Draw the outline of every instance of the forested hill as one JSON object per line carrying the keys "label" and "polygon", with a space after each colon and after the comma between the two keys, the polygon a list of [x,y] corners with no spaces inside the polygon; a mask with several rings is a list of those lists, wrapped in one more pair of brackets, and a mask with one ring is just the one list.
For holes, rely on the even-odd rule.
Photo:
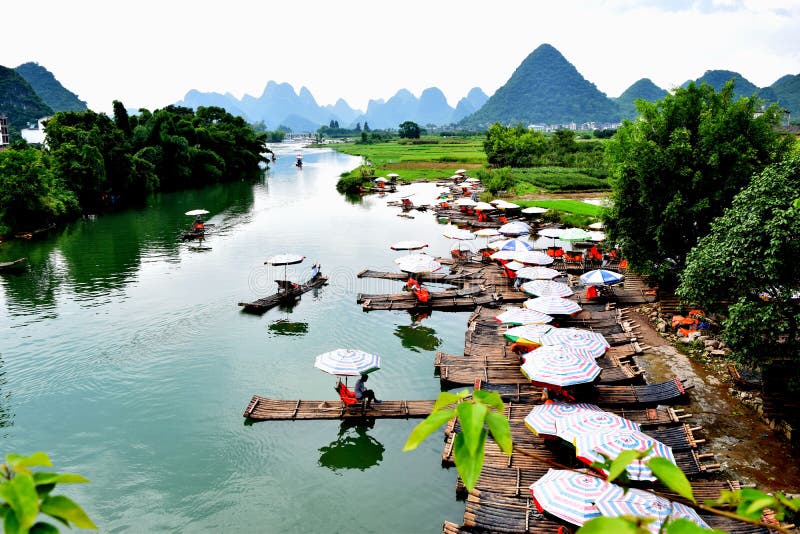
{"label": "forested hill", "polygon": [[66,89],[55,77],[50,71],[36,63],[32,62],[28,62],[21,65],[14,70],[26,79],[43,101],[55,111],[83,111],[88,109],[86,102],[80,100],[77,95]]}
{"label": "forested hill", "polygon": [[461,124],[470,127],[485,126],[498,121],[507,125],[520,122],[524,124],[541,123],[587,122],[591,121],[612,122],[621,118],[620,108],[593,84],[585,79],[561,53],[549,44],[543,44],[536,49],[522,62],[509,79],[486,103],[480,110],[462,120]]}
{"label": "forested hill", "polygon": [[661,88],[656,85],[648,78],[643,78],[634,83],[617,98],[615,100],[619,107],[624,118],[632,119],[636,117],[635,100],[640,99],[652,102],[663,99],[668,93],[666,90]]}
{"label": "forested hill", "polygon": [[53,114],[53,109],[44,102],[29,83],[18,73],[14,70],[0,65],[0,113],[7,116],[9,128],[9,133],[12,139],[21,139],[20,129],[28,127],[28,123],[34,123],[40,118]]}

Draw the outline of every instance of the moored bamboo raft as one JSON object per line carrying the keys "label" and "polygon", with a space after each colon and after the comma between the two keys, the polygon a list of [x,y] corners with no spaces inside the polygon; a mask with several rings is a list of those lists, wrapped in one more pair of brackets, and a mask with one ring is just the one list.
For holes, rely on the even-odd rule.
{"label": "moored bamboo raft", "polygon": [[428,310],[451,311],[466,311],[473,310],[478,306],[498,306],[502,301],[502,297],[496,293],[482,292],[464,296],[452,295],[448,292],[444,295],[431,294],[428,302],[422,303],[412,294],[408,296],[402,294],[394,295],[375,295],[368,298],[363,295],[358,296],[362,299],[362,307],[363,311],[386,310]]}
{"label": "moored bamboo raft", "polygon": [[[421,273],[413,276],[419,283],[446,283],[456,285],[462,284],[472,279],[480,279],[481,277],[475,274],[466,274],[452,273],[448,274],[440,273]],[[371,278],[401,281],[405,282],[409,277],[409,273],[377,271],[368,269],[365,269],[357,274],[357,278]]]}
{"label": "moored bamboo raft", "polygon": [[327,276],[319,276],[318,278],[296,286],[288,286],[287,281],[279,280],[275,281],[286,289],[275,294],[250,302],[239,302],[238,305],[243,307],[244,312],[260,314],[283,303],[291,303],[295,301],[303,294],[314,289],[326,285],[328,280]]}
{"label": "moored bamboo raft", "polygon": [[293,400],[273,399],[254,395],[242,415],[251,420],[261,421],[274,420],[309,420],[375,418],[424,418],[432,411],[434,400],[385,400],[379,404],[373,404],[370,409],[348,408],[339,400]]}
{"label": "moored bamboo raft", "polygon": [[640,406],[670,403],[674,403],[684,399],[688,387],[680,379],[676,378],[655,384],[619,386],[598,385],[594,387],[594,402],[600,405],[623,405]]}
{"label": "moored bamboo raft", "polygon": [[539,513],[530,496],[511,497],[492,492],[475,490],[468,495],[466,500],[463,526],[480,531],[516,533],[545,534],[552,534],[558,532],[560,527],[565,534],[571,530],[562,523],[554,520]]}

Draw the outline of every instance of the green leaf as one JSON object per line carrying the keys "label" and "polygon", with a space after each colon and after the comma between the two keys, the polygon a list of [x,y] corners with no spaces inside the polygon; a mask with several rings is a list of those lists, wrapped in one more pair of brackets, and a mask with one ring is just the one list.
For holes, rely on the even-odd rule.
{"label": "green leaf", "polygon": [[504,415],[496,412],[489,411],[486,415],[485,421],[494,440],[500,448],[505,454],[510,456],[512,454],[513,446],[509,422]]}
{"label": "green leaf", "polygon": [[655,457],[648,461],[647,465],[653,473],[655,477],[659,480],[671,490],[692,502],[696,502],[693,493],[691,485],[682,470],[665,458],[659,457]]}
{"label": "green leaf", "polygon": [[638,534],[639,531],[635,523],[623,518],[611,517],[597,517],[586,522],[583,526],[579,528],[576,534]]}
{"label": "green leaf", "polygon": [[[40,451],[28,456],[24,456],[14,453],[10,453],[6,455],[6,462],[11,469],[18,473],[18,468],[24,468],[38,466],[52,467],[49,457],[46,453]],[[29,470],[25,469],[23,470],[27,472]]]}
{"label": "green leaf", "polygon": [[16,534],[21,532],[19,522],[16,515],[13,510],[9,510],[6,514],[3,521],[3,529],[5,534]]}
{"label": "green leaf", "polygon": [[38,472],[33,474],[33,477],[35,485],[61,484],[74,483],[86,483],[91,481],[80,475],[68,473],[52,473]]}
{"label": "green leaf", "polygon": [[441,409],[450,405],[455,405],[462,399],[468,395],[468,390],[464,390],[458,394],[454,394],[447,392],[441,392],[437,398],[431,413],[433,413]]}
{"label": "green leaf", "polygon": [[39,504],[38,495],[35,489],[33,479],[30,475],[20,473],[10,480],[0,486],[0,498],[6,501],[14,512],[15,518],[18,523],[18,528],[25,533],[33,524],[39,512]]}
{"label": "green leaf", "polygon": [[764,508],[771,507],[776,503],[776,499],[771,496],[766,496],[755,500],[743,503],[744,507],[743,515],[752,518],[757,519],[761,517]]}
{"label": "green leaf", "polygon": [[32,526],[29,532],[31,534],[58,534],[59,530],[54,526],[50,524],[42,522],[38,522]]}
{"label": "green leaf", "polygon": [[790,499],[781,493],[776,493],[776,497],[783,505],[792,510],[796,512],[796,511],[800,510],[800,499]]}
{"label": "green leaf", "polygon": [[455,410],[449,409],[445,410],[440,410],[431,414],[414,428],[402,450],[409,451],[417,448],[419,444],[427,438],[431,434],[456,415]]}
{"label": "green leaf", "polygon": [[483,465],[485,450],[484,446],[487,434],[486,430],[481,429],[481,434],[477,441],[477,449],[475,454],[472,454],[465,441],[463,432],[456,435],[453,448],[454,458],[459,475],[468,490],[472,490],[475,486],[480,475]]}
{"label": "green leaf", "polygon": [[489,411],[486,405],[469,402],[465,402],[457,405],[457,411],[461,427],[461,432],[464,436],[463,441],[469,449],[471,455],[475,455],[484,430],[484,423],[487,412]]}
{"label": "green leaf", "polygon": [[679,518],[669,522],[666,526],[666,534],[725,534],[724,532],[717,530],[711,531],[702,527],[688,519],[683,518]]}
{"label": "green leaf", "polygon": [[621,475],[632,462],[637,459],[639,455],[638,451],[632,450],[624,450],[616,458],[612,460],[608,473],[607,481],[611,482]]}
{"label": "green leaf", "polygon": [[503,413],[505,409],[505,406],[499,393],[494,391],[490,392],[482,390],[475,390],[473,393],[473,398],[477,401],[493,408],[497,411]]}
{"label": "green leaf", "polygon": [[41,511],[46,514],[56,518],[60,518],[80,528],[97,530],[96,526],[86,514],[80,506],[66,496],[59,495],[57,496],[49,496],[42,502]]}

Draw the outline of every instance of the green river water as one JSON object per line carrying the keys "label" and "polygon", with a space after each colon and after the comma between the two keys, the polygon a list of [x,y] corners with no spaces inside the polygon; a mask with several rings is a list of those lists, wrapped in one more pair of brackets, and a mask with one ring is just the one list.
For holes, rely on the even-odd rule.
{"label": "green river water", "polygon": [[[355,301],[358,292],[394,292],[400,283],[355,278],[363,268],[395,270],[390,243],[405,239],[428,240],[432,254],[448,254],[450,244],[431,214],[416,213],[414,220],[398,217],[399,208],[387,207],[385,198],[370,197],[353,204],[334,190],[339,174],[356,166],[360,159],[327,150],[304,149],[304,169],[294,168],[294,146],[279,147],[277,161],[261,180],[154,196],[141,208],[79,221],[39,239],[0,243],[0,262],[27,256],[31,265],[24,274],[0,274],[0,438],[2,453],[47,451],[59,471],[78,472],[93,482],[61,489],[81,504],[103,532],[439,532],[444,519],[459,521],[464,507],[454,497],[456,472],[440,468],[441,438],[433,436],[416,451],[403,453],[401,449],[416,420],[377,420],[373,427],[349,426],[336,421],[246,423],[241,415],[253,394],[290,399],[335,399],[334,378],[312,367],[315,355],[339,347],[357,348],[382,355],[383,365],[369,383],[385,399],[435,399],[440,383],[432,374],[435,351],[462,352],[467,313],[437,313],[415,324],[407,313],[362,311]],[[313,261],[319,261],[332,283],[318,292],[306,294],[294,309],[274,309],[259,317],[241,313],[237,303],[273,293],[284,269],[264,266],[266,257],[281,252],[303,253],[308,260],[288,269],[291,280],[305,279]],[[217,231],[204,243],[211,249],[198,252],[175,236],[192,221],[182,213],[205,207]],[[418,203],[432,200],[437,188],[424,184],[403,187]]]}

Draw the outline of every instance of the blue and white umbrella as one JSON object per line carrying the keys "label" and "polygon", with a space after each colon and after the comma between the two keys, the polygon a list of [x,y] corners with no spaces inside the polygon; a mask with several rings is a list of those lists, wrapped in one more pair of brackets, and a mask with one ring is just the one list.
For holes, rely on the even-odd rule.
{"label": "blue and white umbrella", "polygon": [[525,360],[520,369],[525,376],[536,385],[546,387],[553,386],[557,388],[593,382],[601,372],[601,368],[593,361],[570,351],[566,347],[556,346],[549,347],[541,347],[530,352],[525,355]]}
{"label": "blue and white umbrella", "polygon": [[604,355],[606,351],[610,348],[610,345],[602,334],[583,329],[571,328],[554,328],[542,337],[542,345],[564,345],[578,352],[583,353],[592,358],[598,358]]}
{"label": "blue and white umbrella", "polygon": [[533,251],[533,245],[525,241],[518,239],[510,239],[503,243],[499,250],[520,251]]}
{"label": "blue and white umbrella", "polygon": [[330,374],[340,376],[357,376],[370,373],[380,368],[380,357],[360,350],[352,349],[335,349],[335,350],[318,355],[315,360],[314,366],[323,371]]}
{"label": "blue and white umbrella", "polygon": [[646,527],[650,532],[657,533],[661,532],[662,525],[668,518],[672,520],[680,518],[690,520],[702,528],[711,530],[711,528],[699,515],[695,510],[687,506],[639,489],[630,489],[626,492],[616,490],[613,486],[599,495],[595,495],[594,501],[597,511],[602,515],[608,517],[630,516],[654,519],[654,521],[647,524]]}
{"label": "blue and white umbrella", "polygon": [[585,285],[612,285],[620,283],[624,280],[624,276],[620,273],[603,269],[595,269],[597,270],[592,270],[585,273],[580,276],[580,281]]}
{"label": "blue and white umbrella", "polygon": [[588,433],[597,433],[623,431],[641,431],[640,426],[634,422],[626,418],[604,411],[584,411],[586,412],[573,414],[563,417],[555,421],[556,435],[569,443],[574,444],[577,438]]}
{"label": "blue and white umbrella", "polygon": [[662,457],[675,464],[675,460],[671,448],[657,440],[647,435],[637,431],[615,431],[601,433],[591,433],[577,436],[574,442],[577,458],[590,466],[595,461],[603,463],[604,459],[600,452],[611,458],[616,458],[620,453],[626,450],[644,451],[651,447],[651,452],[643,459],[634,461],[625,468],[631,480],[652,480],[656,479],[649,467],[645,464],[654,457]]}
{"label": "blue and white umbrella", "polygon": [[532,264],[541,266],[545,265],[549,265],[553,263],[554,259],[543,252],[534,250],[524,250],[516,252],[515,260],[526,264]]}
{"label": "blue and white umbrella", "polygon": [[593,404],[583,403],[572,403],[557,401],[548,401],[548,403],[534,406],[530,413],[524,418],[524,425],[536,435],[542,435],[557,436],[556,422],[565,417],[569,416],[597,411],[602,411],[599,407]]}
{"label": "blue and white umbrella", "polygon": [[529,295],[540,296],[548,296],[567,297],[573,295],[573,292],[567,284],[550,280],[532,280],[521,285],[520,288],[523,292]]}

